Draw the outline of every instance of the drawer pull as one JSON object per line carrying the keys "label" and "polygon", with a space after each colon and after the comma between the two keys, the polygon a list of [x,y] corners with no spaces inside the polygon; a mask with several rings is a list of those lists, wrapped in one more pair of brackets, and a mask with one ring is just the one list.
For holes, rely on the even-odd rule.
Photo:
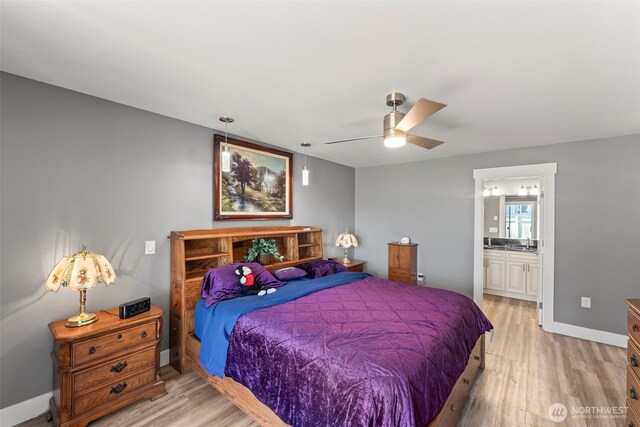
{"label": "drawer pull", "polygon": [[88,351],[89,354],[94,354],[96,352],[96,348],[93,346],[91,346]]}
{"label": "drawer pull", "polygon": [[112,372],[120,373],[121,372],[128,366],[128,363],[125,361],[112,366],[110,370]]}
{"label": "drawer pull", "polygon": [[629,421],[631,422],[628,424],[628,427],[635,427],[635,423],[634,425],[633,421]]}
{"label": "drawer pull", "polygon": [[464,385],[465,384],[470,384],[470,380],[465,378],[463,380]]}
{"label": "drawer pull", "polygon": [[638,394],[634,386],[632,386],[629,390],[629,394],[632,399],[635,400],[639,400]]}
{"label": "drawer pull", "polygon": [[638,332],[639,328],[638,324],[634,324],[632,327],[632,329],[634,332]]}
{"label": "drawer pull", "polygon": [[118,340],[122,339],[122,334],[118,334],[117,337]]}
{"label": "drawer pull", "polygon": [[455,412],[459,409],[458,408],[457,405],[453,404],[451,406],[451,410]]}
{"label": "drawer pull", "polygon": [[631,366],[635,367],[639,367],[639,364],[637,356],[634,354],[633,354],[630,359],[630,362]]}
{"label": "drawer pull", "polygon": [[117,394],[121,393],[127,386],[127,384],[126,382],[117,385],[111,388],[110,393]]}
{"label": "drawer pull", "polygon": [[474,359],[477,361],[480,361],[480,356],[476,355],[474,355]]}
{"label": "drawer pull", "polygon": [[144,330],[141,334],[141,338],[146,338],[147,336],[147,332],[145,331]]}

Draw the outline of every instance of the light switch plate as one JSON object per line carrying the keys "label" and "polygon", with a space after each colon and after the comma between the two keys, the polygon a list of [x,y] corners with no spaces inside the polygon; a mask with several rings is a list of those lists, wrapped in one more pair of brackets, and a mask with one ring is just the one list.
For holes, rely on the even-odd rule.
{"label": "light switch plate", "polygon": [[498,219],[498,216],[494,216],[493,219],[495,221],[499,220]]}
{"label": "light switch plate", "polygon": [[152,241],[145,241],[145,255],[154,254],[155,254],[155,240],[150,240]]}
{"label": "light switch plate", "polygon": [[581,306],[584,308],[591,308],[591,298],[589,297],[581,297]]}

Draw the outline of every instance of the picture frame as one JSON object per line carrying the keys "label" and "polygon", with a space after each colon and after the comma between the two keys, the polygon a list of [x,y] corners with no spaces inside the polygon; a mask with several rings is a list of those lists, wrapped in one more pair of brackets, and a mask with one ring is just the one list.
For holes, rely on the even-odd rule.
{"label": "picture frame", "polygon": [[293,219],[292,208],[293,190],[292,185],[293,153],[234,138],[226,138],[222,135],[214,134],[214,220],[254,220]]}

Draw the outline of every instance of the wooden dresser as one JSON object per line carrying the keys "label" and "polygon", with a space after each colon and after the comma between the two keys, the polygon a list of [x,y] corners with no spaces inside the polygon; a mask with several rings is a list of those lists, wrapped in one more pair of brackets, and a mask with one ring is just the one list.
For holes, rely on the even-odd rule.
{"label": "wooden dresser", "polygon": [[399,281],[413,284],[417,283],[417,243],[403,244],[396,242],[388,243],[388,280]]}
{"label": "wooden dresser", "polygon": [[165,385],[159,376],[159,353],[162,334],[162,309],[152,305],[150,311],[124,320],[119,318],[117,308],[97,313],[98,321],[91,325],[75,328],[65,328],[66,319],[50,323],[49,327],[54,340],[54,349],[51,354],[54,366],[54,390],[50,405],[51,412],[55,425],[66,427],[85,426],[91,421],[140,399],[158,397],[165,394]]}
{"label": "wooden dresser", "polygon": [[625,301],[629,304],[627,325],[629,337],[627,351],[627,361],[628,365],[627,372],[627,416],[626,425],[630,427],[640,427],[640,299],[629,299]]}

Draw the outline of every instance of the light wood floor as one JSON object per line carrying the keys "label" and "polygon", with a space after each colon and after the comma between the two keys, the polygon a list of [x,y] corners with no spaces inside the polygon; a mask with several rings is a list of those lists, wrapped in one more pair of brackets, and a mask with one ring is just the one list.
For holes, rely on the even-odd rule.
{"label": "light wood floor", "polygon": [[[626,354],[624,349],[544,332],[536,323],[535,303],[487,295],[484,301],[484,311],[495,326],[496,334],[492,343],[487,342],[486,369],[479,373],[476,383],[466,404],[458,427],[506,426],[624,426],[624,419],[577,419],[570,416],[561,425],[550,421],[546,414],[550,405],[557,402],[562,403],[568,408],[582,406],[624,406],[626,373],[625,368]],[[141,401],[92,423],[91,427],[134,426],[175,426],[179,427],[218,426],[240,427],[259,426],[195,374],[180,376],[168,365],[160,370],[166,382],[168,395],[155,401]],[[20,425],[22,427],[50,426],[43,415]]]}

